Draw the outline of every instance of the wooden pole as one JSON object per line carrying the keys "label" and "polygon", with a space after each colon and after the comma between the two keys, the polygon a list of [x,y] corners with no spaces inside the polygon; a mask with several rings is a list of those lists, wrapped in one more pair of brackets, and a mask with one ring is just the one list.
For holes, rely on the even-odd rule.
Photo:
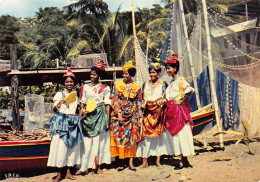
{"label": "wooden pole", "polygon": [[183,24],[184,34],[186,45],[189,61],[191,67],[192,79],[194,84],[196,99],[197,105],[199,110],[201,107],[200,100],[198,90],[197,81],[195,76],[195,72],[192,56],[191,52],[190,43],[187,31],[187,27],[184,13],[183,5],[183,1],[182,0],[178,0],[180,1],[178,2],[181,15],[182,22]]}
{"label": "wooden pole", "polygon": [[113,84],[116,80],[116,76],[115,65],[113,62],[113,66],[112,64],[114,70],[113,73]]}
{"label": "wooden pole", "polygon": [[[207,13],[207,9],[205,0],[202,0],[202,4],[204,17],[205,27],[206,36],[207,44],[207,49],[209,64],[208,62],[209,72],[210,82],[211,96],[213,104],[214,110],[215,110],[215,114],[218,130],[220,132],[222,131],[222,127],[220,121],[220,116],[216,94],[215,83],[213,67],[212,55],[211,42],[209,30],[209,27]],[[220,143],[220,147],[224,148],[223,142],[223,138],[222,134],[219,135]]]}
{"label": "wooden pole", "polygon": [[[12,105],[12,126],[13,130],[17,130],[18,129],[19,121],[19,99],[18,101],[19,96],[18,91],[19,79],[17,75],[13,75],[11,79],[11,87]],[[15,44],[11,44],[10,47],[10,52],[11,66],[11,70],[18,70],[17,53],[16,45]]]}
{"label": "wooden pole", "polygon": [[[137,53],[137,47],[136,40],[137,42],[136,38],[136,34],[135,21],[135,15],[134,8],[134,4],[132,1],[132,17],[133,31],[134,43],[135,57],[135,62],[136,70],[138,70],[137,57],[136,59]],[[139,77],[137,73],[136,75],[136,80],[139,84],[140,82]]]}
{"label": "wooden pole", "polygon": [[[178,49],[178,55],[182,55],[183,52],[180,38],[180,31],[181,33],[180,28],[181,30],[180,25],[180,14],[178,10],[180,9],[177,7],[178,3],[177,1],[174,1],[174,9],[175,7],[174,11],[176,15],[175,14],[176,20],[176,34]],[[172,45],[171,50],[173,50],[173,45],[174,43],[172,39],[171,43]],[[172,38],[173,36],[173,31],[172,33]],[[173,24],[172,25],[173,27]],[[171,55],[170,56],[171,58]]]}

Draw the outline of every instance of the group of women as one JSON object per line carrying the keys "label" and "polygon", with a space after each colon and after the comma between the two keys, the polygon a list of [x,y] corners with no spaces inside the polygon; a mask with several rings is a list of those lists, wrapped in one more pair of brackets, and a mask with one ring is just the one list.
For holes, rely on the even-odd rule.
{"label": "group of women", "polygon": [[[80,99],[76,97],[75,101],[68,103],[65,98],[69,93],[73,92],[76,79],[74,74],[68,68],[68,73],[64,74],[64,81],[65,89],[56,93],[54,100],[54,107],[57,111],[50,121],[51,125],[52,137],[48,162],[47,166],[58,167],[59,171],[54,181],[59,181],[63,178],[76,179],[71,175],[70,168],[77,164],[80,166],[78,171],[74,174],[87,174],[89,169],[95,170],[96,173],[101,173],[100,164],[110,164],[117,156],[121,162],[121,166],[118,171],[124,170],[127,166],[126,159],[130,170],[136,171],[133,161],[133,157],[143,157],[143,162],[141,168],[149,167],[147,159],[150,156],[157,156],[156,162],[156,166],[160,166],[160,155],[178,155],[182,156],[181,162],[174,168],[179,169],[183,167],[192,167],[186,157],[194,154],[194,149],[192,131],[193,123],[189,113],[190,109],[188,102],[188,97],[194,90],[184,78],[178,76],[179,65],[178,54],[173,54],[171,58],[167,60],[165,65],[168,75],[172,77],[172,81],[168,84],[158,78],[161,72],[161,66],[159,62],[151,64],[149,68],[150,80],[144,83],[142,86],[133,80],[136,70],[130,61],[123,66],[123,79],[114,83],[112,94],[109,86],[101,84],[100,80],[104,73],[104,64],[102,61],[95,63],[91,69],[90,78],[91,82],[83,86],[80,93]],[[80,104],[80,114],[76,115],[76,109],[78,104]],[[86,108],[91,105],[95,108],[91,110]]]}

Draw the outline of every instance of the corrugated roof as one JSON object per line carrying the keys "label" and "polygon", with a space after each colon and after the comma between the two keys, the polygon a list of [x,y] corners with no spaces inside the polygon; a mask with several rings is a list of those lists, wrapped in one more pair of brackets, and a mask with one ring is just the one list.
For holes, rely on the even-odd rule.
{"label": "corrugated roof", "polygon": [[245,4],[247,4],[247,9],[249,18],[250,17],[257,17],[259,16],[260,6],[260,1],[258,0],[247,0],[249,1],[244,1],[242,2],[228,7],[228,13],[227,11],[226,15],[235,15],[246,16],[246,8]]}
{"label": "corrugated roof", "polygon": [[212,28],[211,30],[211,34],[215,37],[218,37],[223,36],[229,34],[233,32],[239,32],[244,31],[250,29],[251,29],[256,26],[257,20],[258,19],[255,19],[251,20],[235,24],[228,26],[226,27],[228,28],[221,28],[220,27],[221,31],[220,30],[216,28]]}

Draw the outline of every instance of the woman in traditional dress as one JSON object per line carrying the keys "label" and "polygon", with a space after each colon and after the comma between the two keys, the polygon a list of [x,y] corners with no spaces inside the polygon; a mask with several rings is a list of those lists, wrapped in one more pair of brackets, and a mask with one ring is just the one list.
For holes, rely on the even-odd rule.
{"label": "woman in traditional dress", "polygon": [[75,92],[75,97],[71,98],[71,101],[65,101],[66,97],[71,93],[74,92],[75,76],[68,67],[68,72],[63,76],[64,80],[65,90],[57,92],[53,99],[54,104],[52,105],[57,112],[53,116],[50,121],[51,126],[50,127],[52,139],[51,141],[50,150],[47,166],[56,167],[58,168],[58,172],[56,177],[53,181],[57,182],[64,178],[77,179],[71,175],[69,167],[72,167],[77,164],[80,164],[80,142],[82,142],[82,130],[79,116],[75,115],[78,104],[78,99]]}
{"label": "woman in traditional dress", "polygon": [[144,104],[143,105],[144,110],[143,123],[143,131],[146,139],[142,141],[138,144],[137,157],[143,157],[143,164],[139,168],[147,168],[148,166],[147,158],[150,156],[157,156],[156,162],[156,166],[159,167],[160,165],[160,156],[166,154],[167,154],[167,142],[166,138],[164,134],[165,128],[165,116],[163,112],[165,108],[162,102],[162,98],[167,87],[167,83],[159,79],[159,77],[161,70],[160,63],[151,63],[151,66],[149,68],[149,74],[151,79],[143,84],[142,88]]}
{"label": "woman in traditional dress", "polygon": [[[80,169],[75,173],[78,174],[83,173],[87,174],[90,168],[98,174],[102,172],[100,169],[100,165],[104,163],[109,164],[111,163],[110,144],[110,134],[107,130],[109,126],[110,112],[110,107],[111,103],[110,94],[111,91],[109,86],[100,83],[100,79],[101,79],[104,73],[104,63],[102,59],[100,62],[96,62],[91,69],[90,78],[91,82],[84,85],[83,90],[81,101],[81,109],[84,116],[81,121],[83,130],[84,139],[84,150]],[[91,104],[88,99],[92,99],[97,105],[94,111],[89,111],[85,109],[87,104]]]}
{"label": "woman in traditional dress", "polygon": [[172,80],[169,85],[166,91],[166,98],[167,100],[165,113],[166,117],[166,129],[165,133],[170,142],[170,149],[169,154],[180,155],[182,156],[181,162],[174,169],[179,169],[185,167],[192,167],[186,157],[195,154],[194,149],[193,137],[192,132],[193,122],[190,115],[190,106],[188,103],[188,97],[194,90],[185,79],[177,74],[179,69],[179,65],[178,54],[174,53],[171,58],[166,61],[166,70],[168,75],[172,77]]}
{"label": "woman in traditional dress", "polygon": [[[124,159],[129,158],[129,169],[136,171],[136,169],[133,164],[133,157],[136,157],[137,143],[141,141],[142,137],[141,128],[141,121],[142,115],[141,111],[142,101],[142,93],[140,84],[133,81],[132,77],[134,77],[136,72],[135,68],[129,60],[123,67],[123,80],[118,81],[114,83],[114,88],[112,94],[112,108],[113,110],[111,114],[111,124],[110,128],[112,133],[111,142],[111,156],[114,157],[119,156],[119,159]],[[123,164],[123,167],[118,169],[120,171],[126,168],[125,164]]]}

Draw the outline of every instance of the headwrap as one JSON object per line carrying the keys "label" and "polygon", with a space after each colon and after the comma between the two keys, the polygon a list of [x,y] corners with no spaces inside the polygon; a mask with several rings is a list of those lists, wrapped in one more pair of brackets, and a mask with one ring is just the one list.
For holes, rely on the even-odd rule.
{"label": "headwrap", "polygon": [[125,63],[123,67],[123,71],[125,71],[131,68],[135,68],[132,63],[132,61],[129,61]]}
{"label": "headwrap", "polygon": [[158,58],[154,58],[153,56],[152,61],[153,61],[150,66],[150,69],[159,70],[161,67],[160,61],[162,61]]}
{"label": "headwrap", "polygon": [[177,62],[178,60],[179,62],[178,55],[177,53],[173,53],[171,57],[165,62],[167,63],[176,64]]}
{"label": "headwrap", "polygon": [[71,68],[68,67],[67,69],[67,73],[64,74],[63,77],[68,77],[69,76],[75,78],[75,76],[72,72]]}
{"label": "headwrap", "polygon": [[106,69],[104,68],[108,66],[105,62],[104,64],[104,58],[101,59],[101,60],[93,63],[93,66],[96,67],[101,70],[102,70]]}

